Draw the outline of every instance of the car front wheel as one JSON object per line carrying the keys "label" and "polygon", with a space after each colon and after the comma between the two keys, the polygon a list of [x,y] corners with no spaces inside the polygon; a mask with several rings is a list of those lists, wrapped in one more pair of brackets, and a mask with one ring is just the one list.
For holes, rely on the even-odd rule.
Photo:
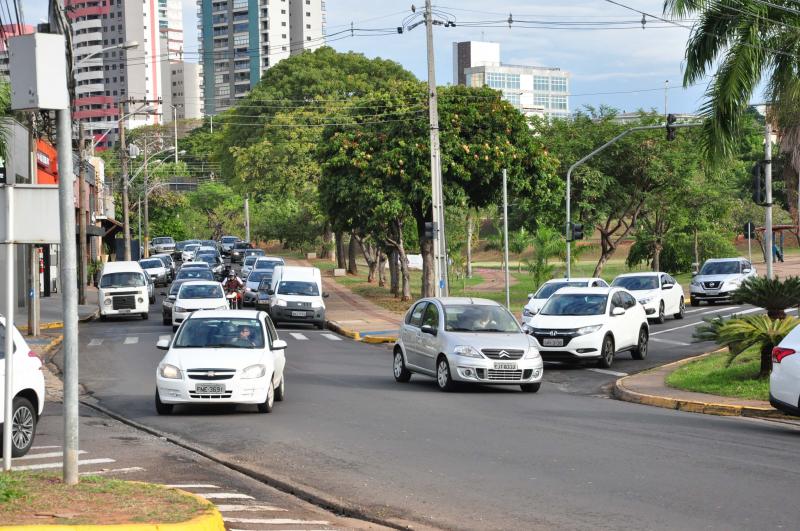
{"label": "car front wheel", "polygon": [[683,319],[685,315],[685,302],[683,297],[681,297],[679,303],[678,314],[677,312],[674,316],[675,319]]}
{"label": "car front wheel", "polygon": [[454,390],[455,384],[452,379],[448,361],[445,356],[440,356],[440,357],[437,363],[437,383],[440,390],[446,392]]}
{"label": "car front wheel", "polygon": [[275,392],[273,384],[270,378],[269,388],[268,386],[267,395],[265,401],[257,406],[260,413],[268,413],[272,412],[274,405],[275,396]]}
{"label": "car front wheel", "polygon": [[643,326],[640,330],[637,344],[636,348],[631,351],[633,359],[641,360],[645,359],[647,355],[648,343],[648,334],[647,329]]}
{"label": "car front wheel", "polygon": [[658,315],[655,321],[658,324],[664,324],[666,318],[665,315],[665,306],[663,300],[662,300],[659,305]]}
{"label": "car front wheel", "polygon": [[405,383],[409,381],[411,377],[411,372],[406,368],[404,360],[403,355],[399,348],[394,352],[393,371],[394,377],[397,382]]}
{"label": "car front wheel", "polygon": [[603,368],[609,368],[612,366],[614,358],[614,342],[611,336],[606,336],[603,341],[602,346],[600,359],[598,361],[598,367]]}
{"label": "car front wheel", "polygon": [[173,404],[166,404],[161,401],[157,390],[156,389],[155,398],[155,406],[156,410],[159,415],[167,415],[172,413],[174,406]]}

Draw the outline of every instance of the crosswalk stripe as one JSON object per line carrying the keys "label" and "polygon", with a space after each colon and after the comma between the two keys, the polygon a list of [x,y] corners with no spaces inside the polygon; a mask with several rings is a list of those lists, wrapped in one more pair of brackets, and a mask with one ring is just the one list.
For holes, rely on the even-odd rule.
{"label": "crosswalk stripe", "polygon": [[253,497],[248,495],[237,493],[198,493],[198,495],[204,498],[209,499],[254,499]]}
{"label": "crosswalk stripe", "polygon": [[253,524],[284,525],[292,524],[297,525],[328,525],[327,521],[302,520],[294,519],[284,519],[280,518],[266,519],[231,518],[230,518],[224,518],[225,521],[230,523]]}
{"label": "crosswalk stripe", "polygon": [[164,487],[171,488],[188,489],[192,488],[215,489],[219,488],[218,486],[211,484],[169,484]]}
{"label": "crosswalk stripe", "polygon": [[84,476],[91,475],[121,474],[135,472],[144,471],[145,469],[141,467],[125,467],[127,468],[107,469],[100,470],[94,471],[89,471],[81,472],[78,474]]}
{"label": "crosswalk stripe", "polygon": [[[63,467],[63,462],[59,461],[59,462],[48,463],[13,467],[13,469],[18,471],[27,470],[39,470],[60,468]],[[79,460],[78,465],[113,463],[116,460],[107,458],[99,458],[95,459]]]}
{"label": "crosswalk stripe", "polygon": [[308,337],[301,333],[290,333],[290,334],[294,339],[299,340],[308,340]]}
{"label": "crosswalk stripe", "polygon": [[620,377],[626,376],[629,374],[628,373],[613,371],[605,369],[595,368],[588,368],[587,370],[598,373],[603,374]]}
{"label": "crosswalk stripe", "polygon": [[248,512],[261,511],[286,512],[287,509],[264,505],[228,505],[223,504],[215,506],[220,513],[232,512]]}
{"label": "crosswalk stripe", "polygon": [[138,336],[130,336],[125,338],[124,343],[125,344],[127,345],[132,344],[136,344],[140,341],[139,340]]}
{"label": "crosswalk stripe", "polygon": [[104,339],[94,338],[88,343],[88,346],[98,346],[102,345]]}
{"label": "crosswalk stripe", "polygon": [[[24,456],[12,459],[14,461],[26,460],[37,459],[47,459],[52,458],[63,457],[63,452],[59,451],[60,452],[34,453],[30,453]],[[78,454],[83,454],[88,453],[85,451],[79,450]]]}
{"label": "crosswalk stripe", "polygon": [[323,333],[322,336],[325,337],[330,340],[337,341],[341,341],[341,338],[333,334],[329,333]]}

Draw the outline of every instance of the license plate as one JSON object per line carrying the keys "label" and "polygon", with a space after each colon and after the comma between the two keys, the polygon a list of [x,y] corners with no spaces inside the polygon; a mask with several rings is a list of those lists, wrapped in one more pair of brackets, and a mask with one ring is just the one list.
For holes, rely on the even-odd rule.
{"label": "license plate", "polygon": [[515,370],[518,368],[517,367],[516,363],[494,363],[494,369],[499,370]]}
{"label": "license plate", "polygon": [[542,343],[544,347],[545,346],[560,347],[564,345],[564,340],[561,338],[544,338]]}
{"label": "license plate", "polygon": [[197,393],[206,394],[219,394],[224,393],[225,389],[225,385],[213,384],[197,384],[195,390]]}
{"label": "license plate", "polygon": [[304,317],[306,316],[306,312],[304,311],[292,311],[291,314],[292,317]]}
{"label": "license plate", "polygon": [[121,313],[129,313],[133,310],[127,309],[119,309],[121,310],[117,310]]}

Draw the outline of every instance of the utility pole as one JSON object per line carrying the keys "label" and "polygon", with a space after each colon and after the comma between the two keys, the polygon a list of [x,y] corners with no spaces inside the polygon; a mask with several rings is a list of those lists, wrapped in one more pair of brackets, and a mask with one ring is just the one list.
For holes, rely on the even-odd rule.
{"label": "utility pole", "polygon": [[171,104],[173,112],[174,136],[174,162],[177,166],[178,162],[178,138],[177,115],[177,107]]}
{"label": "utility pole", "polygon": [[250,223],[249,202],[249,198],[247,195],[244,200],[244,204],[245,226],[245,241],[250,242]]}
{"label": "utility pole", "polygon": [[118,123],[121,163],[121,173],[123,188],[122,198],[123,204],[123,220],[124,242],[124,258],[127,262],[131,260],[131,239],[130,222],[129,199],[128,164],[128,158],[127,147],[125,143],[124,110],[125,100],[119,102],[119,125]]}
{"label": "utility pole", "polygon": [[[7,239],[5,243],[5,258],[6,262],[5,279],[5,313],[6,325],[4,337],[4,353],[14,353],[13,334],[9,331],[13,329],[14,317],[14,279],[14,242],[13,232],[14,210],[14,188],[15,176],[8,172],[5,185],[6,203],[5,207]],[[4,419],[12,419],[13,361],[14,355],[5,354],[4,397]],[[11,458],[12,450],[12,422],[5,421],[3,425],[3,471],[10,471],[12,464]]]}
{"label": "utility pole", "polygon": [[84,190],[85,180],[84,140],[83,133],[83,123],[79,121],[78,128],[78,147],[79,165],[78,188],[79,236],[79,263],[79,285],[78,294],[79,304],[86,304],[87,265],[86,250],[86,218],[83,208],[85,200],[85,194]]}
{"label": "utility pole", "polygon": [[507,169],[503,169],[503,203],[504,245],[505,279],[506,307],[510,312],[510,284],[509,261],[509,249],[508,226],[508,207],[507,184]]}
{"label": "utility pole", "polygon": [[425,14],[428,78],[431,166],[432,190],[432,207],[433,221],[438,225],[438,232],[434,230],[434,266],[435,288],[434,292],[436,297],[446,296],[448,292],[447,283],[447,264],[443,198],[439,133],[438,98],[435,77],[435,70],[433,36],[433,22],[431,0],[425,0]]}
{"label": "utility pole", "polygon": [[149,257],[149,206],[147,190],[149,182],[148,163],[148,143],[146,138],[143,143],[144,161],[143,177],[144,189],[144,211],[143,215],[144,237],[143,241],[140,241],[140,245],[143,245],[143,249],[144,257]]}
{"label": "utility pole", "polygon": [[772,163],[771,140],[772,132],[771,125],[767,112],[765,112],[765,137],[764,168],[766,192],[765,237],[766,274],[768,279],[773,279],[773,228],[772,195]]}

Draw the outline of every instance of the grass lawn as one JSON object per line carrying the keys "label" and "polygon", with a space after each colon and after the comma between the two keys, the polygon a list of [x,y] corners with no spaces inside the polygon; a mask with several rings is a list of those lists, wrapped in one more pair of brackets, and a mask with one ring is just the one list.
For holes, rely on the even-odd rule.
{"label": "grass lawn", "polygon": [[670,374],[666,380],[666,384],[671,387],[683,390],[713,394],[723,396],[766,401],[769,397],[769,378],[758,378],[760,363],[758,354],[738,357],[731,366],[727,367],[727,352],[722,352],[687,364]]}
{"label": "grass lawn", "polygon": [[117,480],[96,476],[82,477],[79,484],[72,486],[65,485],[59,476],[51,473],[7,472],[0,475],[0,522],[4,525],[71,525],[118,524],[181,523],[205,514],[211,506],[196,498],[177,491],[150,484]]}

